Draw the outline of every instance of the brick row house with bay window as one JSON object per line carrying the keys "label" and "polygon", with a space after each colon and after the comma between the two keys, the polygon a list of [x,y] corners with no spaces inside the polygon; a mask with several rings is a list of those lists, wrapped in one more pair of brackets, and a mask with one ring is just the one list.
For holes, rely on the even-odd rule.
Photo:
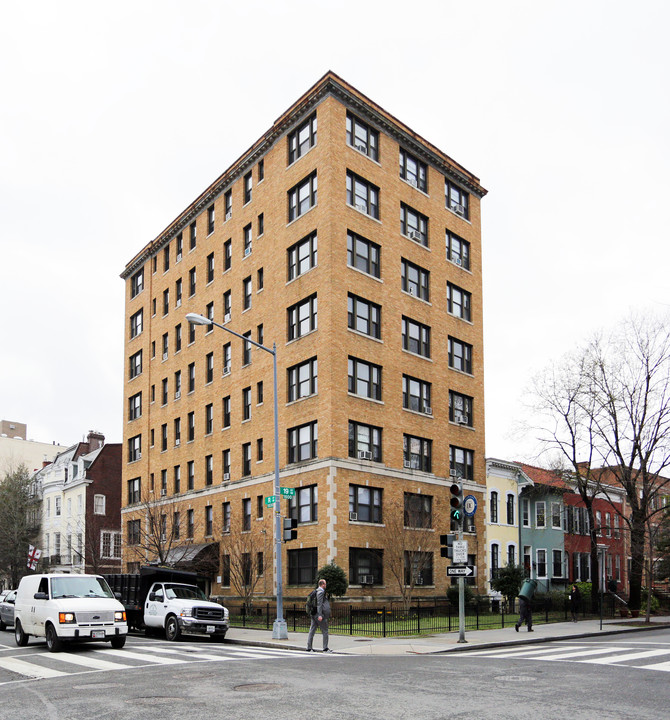
{"label": "brick row house with bay window", "polygon": [[[333,560],[348,573],[350,597],[397,597],[400,589],[390,569],[395,556],[405,557],[404,582],[415,584],[417,595],[444,595],[447,561],[440,557],[439,535],[449,531],[450,470],[464,479],[465,491],[482,500],[485,487],[480,201],[486,192],[475,176],[333,73],[327,73],[278,119],[268,131],[126,266],[124,477],[124,570],[156,558],[151,532],[171,547],[159,549],[168,561],[192,568],[207,554],[213,594],[239,596],[239,569],[257,597],[273,596],[273,516],[264,499],[273,494],[274,466],[272,357],[218,327],[188,325],[186,313],[197,312],[267,347],[277,346],[281,485],[297,490],[293,500],[282,500],[281,514],[298,519],[298,539],[282,544],[285,596],[303,597],[319,568]],[[483,567],[482,524],[478,517],[467,528],[478,565]]]}

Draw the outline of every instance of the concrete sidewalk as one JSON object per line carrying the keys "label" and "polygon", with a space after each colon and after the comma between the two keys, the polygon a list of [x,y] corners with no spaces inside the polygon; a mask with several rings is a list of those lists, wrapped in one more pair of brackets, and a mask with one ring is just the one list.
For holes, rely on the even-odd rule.
{"label": "concrete sidewalk", "polygon": [[[330,649],[337,653],[352,655],[379,655],[400,656],[408,654],[430,654],[463,651],[512,645],[520,645],[557,640],[569,640],[598,637],[621,633],[638,632],[666,627],[670,629],[670,616],[652,618],[651,623],[646,624],[641,619],[622,619],[604,620],[600,631],[600,620],[584,620],[577,623],[567,622],[534,625],[532,634],[522,627],[517,634],[513,625],[502,629],[466,631],[465,636],[466,643],[458,643],[459,632],[409,637],[354,637],[346,635],[330,635],[329,642]],[[254,646],[306,650],[307,632],[288,632],[287,640],[276,640],[272,638],[272,631],[232,627],[226,637],[226,643]],[[318,630],[314,640],[314,647],[318,652],[322,646],[322,638]]]}

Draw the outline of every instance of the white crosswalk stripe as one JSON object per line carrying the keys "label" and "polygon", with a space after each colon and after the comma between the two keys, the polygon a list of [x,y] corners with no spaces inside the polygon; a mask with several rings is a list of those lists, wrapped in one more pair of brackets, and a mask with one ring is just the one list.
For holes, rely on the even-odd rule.
{"label": "white crosswalk stripe", "polygon": [[479,650],[459,654],[459,658],[472,656],[495,659],[508,659],[556,662],[574,662],[597,665],[602,665],[624,666],[634,668],[670,672],[670,660],[656,663],[644,664],[640,662],[665,656],[670,658],[670,646],[664,649],[639,647],[635,648],[623,645],[607,645],[601,646],[592,644],[572,645],[553,644],[539,649],[535,646],[508,647],[494,650]]}
{"label": "white crosswalk stripe", "polygon": [[311,657],[307,653],[286,649],[261,648],[242,646],[220,646],[207,652],[191,646],[166,646],[140,642],[119,650],[103,646],[79,647],[70,652],[50,653],[43,647],[23,648],[19,656],[3,655],[0,659],[0,685],[36,679],[47,679],[93,672],[112,671],[203,662],[223,662],[285,658],[293,660],[297,657]]}

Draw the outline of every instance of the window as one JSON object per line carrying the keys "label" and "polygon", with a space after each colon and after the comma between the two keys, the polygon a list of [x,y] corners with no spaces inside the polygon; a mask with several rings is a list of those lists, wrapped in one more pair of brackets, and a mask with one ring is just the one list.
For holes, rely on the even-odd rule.
{"label": "window", "polygon": [[[264,178],[264,159],[260,159],[257,166],[258,174],[258,182],[260,183]],[[261,574],[263,573],[258,573]]]}
{"label": "window", "polygon": [[[121,559],[121,532],[116,532],[103,530],[101,533],[101,559]],[[73,563],[77,562],[75,557],[82,558],[82,542],[78,542],[79,552],[73,558]],[[83,540],[79,534],[79,541]],[[72,539],[68,537],[68,543]]]}
{"label": "window", "polygon": [[137,477],[132,479],[128,481],[128,503],[129,505],[137,503],[141,501],[141,478]]}
{"label": "window", "polygon": [[175,446],[179,446],[181,439],[181,418],[174,418],[174,440]]}
{"label": "window", "polygon": [[176,281],[175,286],[175,307],[178,308],[182,305],[182,288],[183,284],[181,278]]}
{"label": "window", "polygon": [[301,337],[308,333],[317,329],[317,294],[315,293],[296,304],[288,308],[287,312],[288,322],[288,341],[293,340]]}
{"label": "window", "polygon": [[562,578],[564,574],[563,571],[563,551],[559,549],[560,550],[552,550],[552,577],[557,578]]}
{"label": "window", "polygon": [[136,273],[132,276],[130,284],[131,288],[131,299],[137,296],[144,288],[144,272],[143,268]]}
{"label": "window", "polygon": [[106,515],[106,496],[101,494],[94,494],[94,515]]}
{"label": "window", "polygon": [[447,230],[446,233],[446,258],[455,264],[468,270],[470,269],[470,243]]}
{"label": "window", "polygon": [[179,511],[173,512],[173,525],[172,523],[173,536],[175,540],[180,540],[180,520],[181,516]]}
{"label": "window", "polygon": [[228,482],[230,479],[230,449],[222,450],[222,464],[223,482]]}
{"label": "window", "polygon": [[450,446],[450,470],[456,471],[456,477],[470,480],[474,479],[474,473],[473,469],[474,463],[474,452],[469,449],[462,448],[455,446]]}
{"label": "window", "polygon": [[619,520],[619,516],[616,514],[614,514],[613,519],[613,534],[614,538],[620,538]]}
{"label": "window", "polygon": [[225,587],[230,587],[230,572],[231,566],[230,555],[224,554],[222,557],[222,580],[221,584]]}
{"label": "window", "polygon": [[317,356],[309,359],[287,369],[287,401],[292,402],[296,400],[316,394],[318,391],[318,369]]}
{"label": "window", "polygon": [[515,519],[515,502],[514,495],[508,494],[506,498],[506,523],[509,525],[514,525]]}
{"label": "window", "polygon": [[379,133],[361,120],[350,113],[347,113],[346,124],[347,143],[375,161],[379,160]]}
{"label": "window", "polygon": [[213,484],[213,456],[208,454],[205,458],[205,485],[209,486]]}
{"label": "window", "polygon": [[195,439],[195,422],[194,411],[189,412],[187,418],[188,438],[189,443]]}
{"label": "window", "polygon": [[183,254],[183,237],[181,232],[176,236],[175,243],[175,259],[177,263],[181,261]]}
{"label": "window", "polygon": [[231,372],[232,352],[232,346],[230,342],[223,344],[222,353],[222,371],[224,376],[229,374]]}
{"label": "window", "polygon": [[193,538],[194,534],[194,510],[190,508],[187,512],[187,532],[186,534],[187,538]]}
{"label": "window", "polygon": [[252,298],[252,282],[251,275],[243,280],[243,309],[246,310],[251,308]]}
{"label": "window", "polygon": [[167,450],[168,440],[168,436],[167,423],[161,425],[161,451],[163,452]]}
{"label": "window", "polygon": [[528,499],[524,499],[521,501],[522,509],[522,523],[524,527],[530,527],[530,503]]}
{"label": "window", "polygon": [[229,322],[231,318],[232,293],[231,289],[223,293],[223,303],[224,319],[224,323]]}
{"label": "window", "polygon": [[[251,352],[252,346],[250,342],[245,339],[243,342],[242,351],[242,365],[245,366],[251,364]],[[251,329],[244,334],[244,338],[251,339]]]}
{"label": "window", "polygon": [[142,350],[140,350],[129,357],[129,379],[133,379],[142,373]]}
{"label": "window", "polygon": [[197,241],[197,231],[196,222],[192,222],[189,228],[190,234],[190,250],[195,249]]}
{"label": "window", "polygon": [[213,352],[211,352],[206,355],[206,375],[205,379],[207,385],[213,381],[213,377],[214,359]]}
{"label": "window", "polygon": [[288,462],[292,463],[304,461],[316,458],[318,445],[318,426],[316,421],[288,429]]}
{"label": "window", "polygon": [[194,490],[195,478],[194,461],[189,461],[187,464],[187,476],[188,490]]}
{"label": "window", "polygon": [[540,501],[535,503],[536,525],[537,528],[544,528],[546,524],[545,511],[545,501]]}
{"label": "window", "polygon": [[[205,314],[208,319],[214,321],[214,301],[208,303],[206,307],[206,312]],[[205,333],[208,334],[213,331],[215,325],[211,324],[207,326]]]}
{"label": "window", "polygon": [[448,362],[450,368],[464,372],[468,374],[472,374],[472,345],[464,342],[453,337],[449,336],[448,341]]}
{"label": "window", "polygon": [[175,325],[175,353],[181,351],[182,343],[182,331],[181,324]]}
{"label": "window", "polygon": [[224,254],[224,272],[230,269],[232,264],[232,239],[228,239],[230,240],[225,241],[223,246]]}
{"label": "window", "polygon": [[308,486],[297,488],[294,496],[289,501],[289,517],[298,520],[299,523],[318,522],[318,487],[316,484]]}
{"label": "window", "polygon": [[231,507],[230,502],[222,502],[222,532],[228,534],[231,530]]}
{"label": "window", "polygon": [[205,434],[207,435],[212,434],[213,430],[213,404],[206,404],[205,411]]}
{"label": "window", "polygon": [[208,235],[214,232],[215,222],[215,208],[213,204],[207,208],[207,233]]}
{"label": "window", "polygon": [[430,358],[430,327],[406,317],[402,317],[402,345],[403,349],[415,354]]}
{"label": "window", "polygon": [[356,585],[383,584],[383,549],[359,548],[349,547],[349,585]]}
{"label": "window", "polygon": [[224,207],[225,219],[226,221],[231,218],[232,214],[232,190],[227,190],[224,195]]}
{"label": "window", "polygon": [[142,394],[141,392],[131,396],[128,400],[129,414],[128,418],[130,422],[131,421],[139,418],[142,414]]}
{"label": "window", "polygon": [[375,219],[379,219],[380,215],[379,202],[379,188],[354,173],[347,171],[346,181],[347,197],[347,203],[361,212]]}
{"label": "window", "polygon": [[263,381],[258,381],[257,384],[257,405],[259,405],[263,404],[264,400],[264,388]]}
{"label": "window", "polygon": [[427,193],[427,165],[406,151],[401,148],[399,151],[399,165],[400,177],[411,185]]}
{"label": "window", "polygon": [[180,493],[181,473],[181,466],[176,464],[173,468],[173,485],[174,491],[173,489],[174,494]]}
{"label": "window", "polygon": [[264,285],[264,269],[260,267],[257,271],[257,292],[259,292],[263,289]]}
{"label": "window", "polygon": [[156,312],[157,302],[155,296],[152,300],[152,316],[153,318],[156,314]]}
{"label": "window", "polygon": [[489,508],[490,510],[489,515],[491,523],[498,523],[498,515],[499,497],[497,491],[492,491],[490,494]]}
{"label": "window", "polygon": [[168,378],[163,378],[161,382],[162,391],[161,396],[161,403],[163,406],[167,404],[168,400]]}
{"label": "window", "polygon": [[257,222],[257,235],[260,236],[264,234],[264,215],[265,214],[261,213],[258,215]]}
{"label": "window", "polygon": [[349,485],[349,504],[350,520],[356,520],[361,522],[382,523],[382,496],[383,490],[380,488],[356,485]]}
{"label": "window", "polygon": [[317,233],[314,231],[290,247],[287,252],[288,256],[288,281],[292,280],[299,276],[304,274],[317,265]]}
{"label": "window", "polygon": [[196,292],[196,267],[189,269],[189,296],[194,296]]}
{"label": "window", "polygon": [[348,295],[348,328],[367,335],[377,339],[381,339],[381,306],[377,304],[357,296],[350,293]]}
{"label": "window", "polygon": [[562,516],[562,508],[561,503],[551,502],[552,524],[552,528],[557,529],[562,529],[562,524],[561,520]]}
{"label": "window", "polygon": [[207,284],[213,282],[214,278],[214,253],[210,253],[207,257]]}
{"label": "window", "polygon": [[291,222],[305,213],[317,204],[317,193],[318,187],[316,170],[313,173],[292,188],[288,192],[288,221]]}
{"label": "window", "polygon": [[143,321],[143,310],[141,309],[130,317],[130,338],[132,339],[139,335],[142,331]]}
{"label": "window", "polygon": [[464,290],[449,282],[447,284],[447,308],[449,313],[464,320],[471,321],[471,293]]}
{"label": "window", "polygon": [[251,498],[244,498],[242,501],[242,530],[243,532],[251,530]]}
{"label": "window", "polygon": [[302,156],[317,143],[317,121],[316,112],[294,130],[288,134],[288,164],[290,165]]}
{"label": "window", "polygon": [[404,579],[405,585],[433,585],[433,554],[428,552],[406,550],[404,553]]}
{"label": "window", "polygon": [[403,436],[403,463],[405,467],[418,470],[425,472],[432,472],[432,440],[405,434]]}
{"label": "window", "polygon": [[257,338],[256,342],[260,345],[262,345],[264,341],[264,327],[262,323],[257,326]]}
{"label": "window", "polygon": [[249,223],[243,230],[243,253],[245,257],[251,253],[252,249],[252,227]]}
{"label": "window", "polygon": [[407,205],[401,202],[400,219],[400,229],[402,234],[428,248],[428,218]]}
{"label": "window", "polygon": [[287,550],[288,568],[288,581],[289,585],[314,585],[316,581],[318,554],[317,548],[305,548],[296,550]]}
{"label": "window", "polygon": [[195,390],[195,362],[193,362],[188,365],[188,392],[190,393]]}
{"label": "window", "polygon": [[167,361],[169,350],[169,333],[164,333],[162,337],[162,359]]}
{"label": "window", "polygon": [[257,442],[257,462],[259,462],[263,461],[264,454],[263,445],[263,439],[258,437]]}
{"label": "window", "polygon": [[347,251],[348,265],[361,271],[378,278],[381,278],[380,261],[380,256],[381,250],[380,246],[349,230],[347,236]]}
{"label": "window", "polygon": [[382,428],[373,426],[349,420],[349,437],[348,448],[349,456],[354,458],[372,460],[378,462],[382,462]]}
{"label": "window", "polygon": [[133,462],[141,459],[141,435],[137,435],[128,439],[128,462]]}
{"label": "window", "polygon": [[242,445],[242,476],[245,477],[251,475],[251,443],[246,443]]}
{"label": "window", "polygon": [[449,421],[471,427],[473,426],[473,398],[453,391],[449,391]]}
{"label": "window", "polygon": [[447,208],[466,219],[469,219],[469,194],[449,180],[445,178],[445,203]]}
{"label": "window", "polygon": [[429,272],[417,265],[407,260],[402,259],[401,264],[401,284],[402,290],[427,302],[430,300],[429,291]]}
{"label": "window", "polygon": [[189,323],[189,336],[188,341],[189,345],[194,343],[196,338],[195,331],[195,324],[193,324]]}
{"label": "window", "polygon": [[606,536],[611,537],[612,533],[611,527],[611,514],[606,512],[605,516],[606,520],[605,521],[605,532]]}
{"label": "window", "polygon": [[175,399],[179,399],[181,396],[181,370],[175,372],[174,381]]}
{"label": "window", "polygon": [[[141,528],[139,518],[134,520],[129,520],[127,523],[127,541],[128,545],[134,546],[140,544],[140,538]],[[56,535],[59,536],[58,532]]]}
{"label": "window", "polygon": [[407,375],[403,375],[403,408],[426,414],[432,414],[431,399],[431,383],[414,378]]}
{"label": "window", "polygon": [[250,420],[251,418],[251,387],[247,387],[242,390],[242,417],[243,421]]}
{"label": "window", "polygon": [[353,394],[380,401],[382,396],[381,387],[382,367],[350,356],[348,359],[348,391]]}
{"label": "window", "polygon": [[169,270],[170,264],[169,245],[165,247],[163,252],[164,256],[164,272],[167,272]]}

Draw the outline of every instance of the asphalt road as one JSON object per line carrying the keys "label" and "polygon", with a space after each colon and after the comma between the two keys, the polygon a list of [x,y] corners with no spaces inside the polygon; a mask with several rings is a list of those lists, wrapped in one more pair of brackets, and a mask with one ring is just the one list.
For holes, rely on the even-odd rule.
{"label": "asphalt road", "polygon": [[173,644],[155,638],[131,637],[123,650],[115,651],[103,644],[80,646],[59,654],[48,654],[44,643],[32,640],[26,648],[16,648],[10,632],[0,633],[0,720],[91,720],[203,719],[223,718],[235,720],[288,719],[403,718],[418,720],[464,718],[588,720],[667,718],[670,697],[670,631],[664,630],[598,640],[568,641],[494,650],[402,657],[325,655],[187,640]]}

